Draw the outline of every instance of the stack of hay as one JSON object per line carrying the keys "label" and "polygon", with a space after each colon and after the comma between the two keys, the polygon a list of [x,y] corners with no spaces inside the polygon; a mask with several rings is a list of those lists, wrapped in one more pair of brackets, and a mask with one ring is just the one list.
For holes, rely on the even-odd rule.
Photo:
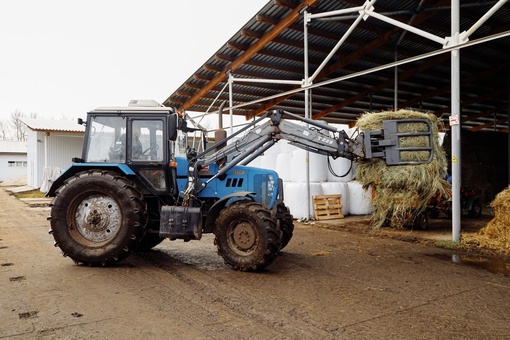
{"label": "stack of hay", "polygon": [[480,230],[480,234],[497,243],[498,247],[507,251],[510,250],[510,186],[498,193],[490,205],[494,213],[494,217],[485,227]]}
{"label": "stack of hay", "polygon": [[[360,162],[357,167],[355,178],[361,182],[364,188],[372,190],[372,202],[374,209],[372,217],[372,225],[376,228],[385,225],[400,228],[409,222],[410,215],[415,216],[425,211],[431,198],[439,194],[447,196],[449,185],[444,179],[447,169],[447,163],[445,153],[439,144],[438,131],[439,119],[434,115],[408,110],[399,110],[374,113],[368,113],[359,118],[356,125],[361,131],[370,130],[378,130],[382,128],[384,120],[390,120],[412,118],[424,119],[430,122],[433,142],[433,158],[430,163],[415,165],[387,166],[384,159],[371,159]],[[401,139],[401,146],[428,146],[428,138],[424,136]],[[428,159],[429,152],[409,152],[401,154],[401,159],[407,161]],[[414,132],[423,131],[424,124],[409,123],[399,125],[399,132]]]}

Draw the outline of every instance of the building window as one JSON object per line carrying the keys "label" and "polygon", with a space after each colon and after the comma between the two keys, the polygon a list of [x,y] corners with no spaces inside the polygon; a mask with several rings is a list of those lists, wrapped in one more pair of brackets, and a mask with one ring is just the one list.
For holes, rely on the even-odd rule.
{"label": "building window", "polygon": [[27,161],[8,161],[8,167],[27,167]]}

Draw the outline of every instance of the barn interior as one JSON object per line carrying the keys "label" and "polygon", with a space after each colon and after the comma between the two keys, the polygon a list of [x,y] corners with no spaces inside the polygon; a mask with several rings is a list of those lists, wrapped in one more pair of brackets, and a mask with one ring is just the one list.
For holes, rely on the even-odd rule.
{"label": "barn interior", "polygon": [[[460,136],[462,184],[476,189],[486,205],[508,184],[508,153],[510,61],[510,7],[506,1],[470,0],[466,1],[432,0],[397,1],[391,0],[366,1],[344,0],[271,0],[228,40],[164,101],[164,105],[176,107],[179,112],[190,111],[208,114],[217,112],[222,103],[226,101],[225,112],[251,120],[274,108],[284,109],[295,114],[330,123],[354,125],[361,114],[403,108],[433,113],[442,120],[446,135],[444,147],[449,156],[452,145],[450,119],[454,114],[460,116]],[[459,107],[452,107],[452,97],[459,97]],[[458,22],[458,37],[452,23]],[[458,60],[458,68],[452,66],[454,60]],[[458,83],[451,80],[456,72]]]}

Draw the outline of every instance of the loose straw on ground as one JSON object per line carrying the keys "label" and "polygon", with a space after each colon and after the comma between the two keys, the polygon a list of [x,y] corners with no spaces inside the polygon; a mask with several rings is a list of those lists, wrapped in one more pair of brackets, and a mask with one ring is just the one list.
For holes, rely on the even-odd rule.
{"label": "loose straw on ground", "polygon": [[490,203],[490,207],[493,209],[494,217],[485,227],[480,230],[479,234],[484,237],[477,238],[477,241],[483,246],[493,247],[498,248],[507,252],[510,251],[510,186],[505,189],[496,195],[495,199]]}

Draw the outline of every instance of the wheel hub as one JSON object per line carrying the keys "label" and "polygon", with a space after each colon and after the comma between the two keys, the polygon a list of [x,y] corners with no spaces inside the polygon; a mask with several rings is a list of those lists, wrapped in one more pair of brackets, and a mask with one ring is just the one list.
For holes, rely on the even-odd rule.
{"label": "wheel hub", "polygon": [[97,242],[102,242],[110,239],[114,237],[120,229],[121,221],[121,209],[114,199],[108,196],[98,195],[94,195],[86,198],[77,206],[75,217],[75,224],[78,230],[83,237],[90,241]]}
{"label": "wheel hub", "polygon": [[256,234],[253,227],[250,223],[244,222],[235,226],[233,233],[233,240],[235,244],[239,249],[244,250],[248,250],[253,247],[256,243]]}

